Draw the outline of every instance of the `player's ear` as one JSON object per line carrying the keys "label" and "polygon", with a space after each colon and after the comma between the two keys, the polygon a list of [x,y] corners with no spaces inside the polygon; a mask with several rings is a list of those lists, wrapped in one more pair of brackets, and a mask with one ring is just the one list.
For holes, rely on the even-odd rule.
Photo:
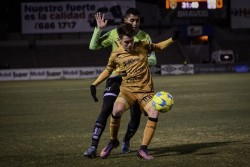
{"label": "player's ear", "polygon": [[124,18],[124,23],[127,23],[127,18]]}

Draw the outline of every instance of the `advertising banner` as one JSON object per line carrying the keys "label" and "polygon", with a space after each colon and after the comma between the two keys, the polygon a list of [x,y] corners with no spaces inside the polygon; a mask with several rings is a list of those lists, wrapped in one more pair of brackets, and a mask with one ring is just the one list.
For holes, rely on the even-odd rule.
{"label": "advertising banner", "polygon": [[46,77],[48,80],[52,79],[50,80],[55,79],[62,79],[63,78],[63,74],[62,69],[58,68],[49,68],[51,69],[47,69],[46,72]]}
{"label": "advertising banner", "polygon": [[79,78],[94,78],[96,77],[103,71],[104,67],[102,68],[101,66],[100,68],[96,67],[87,67],[83,68],[80,68],[79,71]]}
{"label": "advertising banner", "polygon": [[64,68],[62,72],[63,74],[63,78],[66,79],[75,79],[79,78],[79,68]]}
{"label": "advertising banner", "polygon": [[108,19],[108,28],[113,28],[114,26],[123,22],[123,18],[127,9],[131,7],[135,7],[135,1],[127,0],[122,1],[82,1],[48,2],[25,2],[21,4],[21,13],[22,29],[22,33],[26,34],[43,33],[55,33],[88,32],[92,32],[94,27],[96,26],[95,14],[98,12],[102,12],[105,13],[105,18]]}
{"label": "advertising banner", "polygon": [[194,74],[194,65],[192,64],[182,65],[184,64],[178,64],[174,65],[161,65],[161,75],[166,75],[173,74],[171,75],[175,74],[173,75],[182,74]]}
{"label": "advertising banner", "polygon": [[78,79],[91,78],[95,78],[99,76],[105,68],[104,66],[99,66],[101,67],[79,67],[73,68],[75,67],[69,68],[61,68],[33,69],[20,69],[4,70],[0,70],[0,81],[20,80],[46,80],[65,79]]}
{"label": "advertising banner", "polygon": [[29,80],[30,78],[30,73],[28,69],[18,69],[12,72],[13,78],[13,80]]}
{"label": "advertising banner", "polygon": [[0,81],[4,81],[13,80],[13,77],[12,70],[0,70]]}
{"label": "advertising banner", "polygon": [[235,29],[240,28],[250,28],[250,5],[249,0],[231,0],[231,28]]}
{"label": "advertising banner", "polygon": [[46,73],[46,69],[30,69],[30,79],[33,80],[43,80],[47,78]]}

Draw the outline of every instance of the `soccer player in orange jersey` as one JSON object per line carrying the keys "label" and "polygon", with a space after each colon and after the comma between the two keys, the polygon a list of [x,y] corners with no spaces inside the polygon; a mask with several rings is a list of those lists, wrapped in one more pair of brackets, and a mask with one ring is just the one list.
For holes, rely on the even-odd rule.
{"label": "soccer player in orange jersey", "polygon": [[[93,129],[91,145],[84,153],[84,156],[87,157],[92,158],[96,156],[99,142],[103,132],[106,126],[107,121],[112,112],[113,105],[118,95],[120,90],[120,86],[122,79],[122,74],[118,67],[112,73],[106,81],[106,85],[105,90],[103,96],[103,102],[101,110],[97,118]],[[117,30],[116,28],[113,29],[101,36],[100,35],[107,25],[107,20],[105,20],[105,15],[98,12],[95,17],[96,17],[97,27],[95,27],[90,43],[89,48],[92,50],[96,50],[112,46],[112,51],[115,51],[119,46]],[[130,110],[131,119],[130,120],[127,127],[127,131],[123,138],[121,150],[122,153],[130,153],[130,141],[136,132],[138,128],[140,123],[141,113],[140,106],[136,103]],[[134,8],[129,8],[126,12],[123,22],[131,24],[136,32],[136,34],[134,37],[134,41],[147,41],[148,43],[152,43],[150,36],[145,32],[139,29],[140,21],[140,14],[138,10]],[[152,66],[156,65],[156,59],[155,54],[156,53],[152,52],[148,54],[148,65]],[[92,83],[91,87],[91,94],[96,102],[97,100],[96,93],[96,85]]]}
{"label": "soccer player in orange jersey", "polygon": [[148,146],[150,142],[153,137],[156,127],[158,119],[158,112],[152,106],[152,99],[154,95],[154,88],[151,74],[149,69],[147,57],[148,57],[148,53],[155,51],[161,51],[167,47],[176,40],[179,34],[178,31],[174,33],[173,37],[159,43],[155,44],[150,43],[141,41],[135,42],[134,39],[135,31],[132,25],[124,23],[116,29],[118,33],[120,46],[117,50],[112,52],[109,59],[108,64],[102,75],[99,76],[93,85],[97,86],[103,81],[110,76],[110,74],[116,69],[117,65],[123,73],[121,86],[120,87],[120,92],[114,104],[112,115],[110,122],[110,141],[108,145],[103,149],[100,155],[101,158],[105,158],[109,155],[113,148],[116,148],[119,144],[119,140],[117,139],[121,116],[128,109],[132,107],[135,103],[139,103],[140,107],[148,114],[148,120],[145,129],[141,147],[140,148],[137,153],[137,156],[146,160],[150,160],[154,158],[148,153]]}

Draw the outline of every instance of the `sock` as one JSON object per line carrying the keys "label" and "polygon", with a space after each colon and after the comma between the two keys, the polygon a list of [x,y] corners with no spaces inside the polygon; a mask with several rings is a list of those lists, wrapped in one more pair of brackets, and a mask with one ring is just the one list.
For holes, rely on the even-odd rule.
{"label": "sock", "polygon": [[96,147],[97,149],[99,141],[101,136],[103,132],[105,127],[100,123],[96,122],[94,127],[93,130],[92,139],[92,143],[91,145]]}
{"label": "sock", "polygon": [[111,140],[117,139],[119,127],[120,127],[120,123],[121,117],[119,116],[115,116],[112,114],[110,121],[110,134]]}
{"label": "sock", "polygon": [[143,138],[142,145],[148,146],[150,142],[153,137],[156,127],[158,119],[159,118],[153,118],[149,117],[147,122],[146,125],[145,129],[144,130],[144,134]]}
{"label": "sock", "polygon": [[132,137],[133,137],[136,132],[136,130],[132,129],[130,129],[128,128],[123,140],[125,142],[129,142]]}
{"label": "sock", "polygon": [[141,145],[140,149],[143,150],[147,150],[148,146],[146,145]]}

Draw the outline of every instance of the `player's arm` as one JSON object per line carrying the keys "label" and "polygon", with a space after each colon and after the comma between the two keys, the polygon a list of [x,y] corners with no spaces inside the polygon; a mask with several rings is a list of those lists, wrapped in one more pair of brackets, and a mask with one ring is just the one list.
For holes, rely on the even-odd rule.
{"label": "player's arm", "polygon": [[91,85],[90,88],[91,94],[95,102],[98,102],[98,98],[96,96],[96,87],[106,79],[110,75],[107,69],[105,69]]}
{"label": "player's arm", "polygon": [[98,77],[91,85],[90,88],[91,94],[95,102],[98,102],[98,98],[96,96],[96,86],[98,86],[100,84],[110,76],[112,72],[115,68],[115,64],[113,62],[111,56],[109,59],[109,62],[106,69],[104,70],[103,71]]}
{"label": "player's arm", "polygon": [[[155,54],[155,53],[153,50],[152,52],[148,54],[148,62],[149,66],[155,66],[157,64],[157,60]],[[152,43],[152,41],[149,35],[147,35],[147,37],[146,37],[148,42],[151,43]]]}
{"label": "player's arm", "polygon": [[91,40],[89,45],[89,49],[92,50],[97,50],[101,48],[103,47],[99,44],[99,42],[100,37],[102,30],[100,28],[96,27],[95,27]]}
{"label": "player's arm", "polygon": [[112,45],[112,41],[113,43],[110,33],[111,35],[111,31],[108,32],[102,36],[101,35],[102,30],[107,26],[107,20],[105,20],[105,14],[101,14],[99,11],[95,16],[97,25],[94,30],[89,46],[89,49],[92,50],[98,50],[98,49]]}
{"label": "player's arm", "polygon": [[175,31],[172,37],[164,41],[160,42],[156,44],[152,44],[155,46],[153,46],[148,47],[152,50],[156,51],[160,51],[166,48],[174,42],[176,41],[180,33],[180,31]]}
{"label": "player's arm", "polygon": [[93,85],[98,86],[100,84],[109,77],[112,73],[116,66],[116,64],[114,62],[114,55],[113,57],[111,52],[111,55],[109,59],[108,63],[105,70],[103,70],[103,71],[98,77],[92,84]]}
{"label": "player's arm", "polygon": [[166,40],[153,45],[155,46],[154,49],[156,52],[158,51],[161,51],[169,46],[174,42],[172,38],[170,38]]}
{"label": "player's arm", "polygon": [[109,71],[106,69],[104,70],[103,71],[98,77],[92,84],[92,85],[97,86],[107,79],[110,75]]}
{"label": "player's arm", "polygon": [[109,71],[106,69],[105,69],[91,85],[90,88],[91,94],[95,102],[98,102],[98,98],[96,96],[96,87],[109,77],[110,75]]}
{"label": "player's arm", "polygon": [[113,41],[112,40],[111,35],[111,31],[110,31],[106,33],[102,36],[100,37],[102,30],[100,28],[96,27],[95,27],[91,40],[89,45],[89,49],[92,50],[96,50],[106,47],[111,46]]}

